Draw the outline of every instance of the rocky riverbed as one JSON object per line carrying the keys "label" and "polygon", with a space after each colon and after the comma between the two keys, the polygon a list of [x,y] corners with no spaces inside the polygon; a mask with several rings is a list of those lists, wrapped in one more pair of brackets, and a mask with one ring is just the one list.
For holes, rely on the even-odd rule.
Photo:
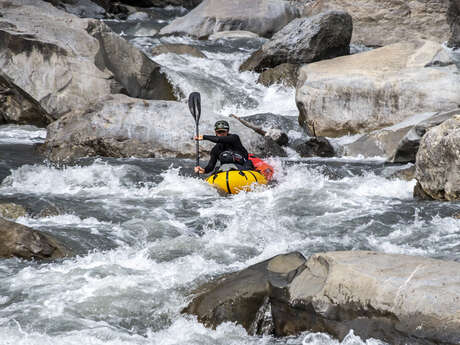
{"label": "rocky riverbed", "polygon": [[[174,343],[281,343],[452,344],[459,344],[458,283],[455,277],[459,245],[458,201],[460,197],[459,162],[460,56],[459,1],[364,1],[353,3],[332,0],[178,1],[5,0],[0,2],[0,233],[0,275],[5,283],[0,289],[0,326],[7,343]],[[200,130],[209,134],[216,119],[227,118],[250,152],[267,157],[277,170],[273,187],[224,199],[191,174],[195,154],[194,125],[186,103],[189,93],[200,91],[203,105]],[[200,145],[200,156],[206,160],[211,144]],[[257,126],[265,137],[242,124]],[[188,312],[213,329],[206,329]]]}

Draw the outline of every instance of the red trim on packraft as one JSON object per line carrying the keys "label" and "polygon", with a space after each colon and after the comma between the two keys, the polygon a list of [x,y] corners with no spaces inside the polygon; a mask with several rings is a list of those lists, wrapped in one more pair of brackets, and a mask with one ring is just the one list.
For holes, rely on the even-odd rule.
{"label": "red trim on packraft", "polygon": [[256,170],[262,174],[268,180],[266,181],[270,181],[272,177],[274,172],[274,168],[270,165],[261,159],[257,157],[252,154],[249,154],[248,157],[252,162]]}

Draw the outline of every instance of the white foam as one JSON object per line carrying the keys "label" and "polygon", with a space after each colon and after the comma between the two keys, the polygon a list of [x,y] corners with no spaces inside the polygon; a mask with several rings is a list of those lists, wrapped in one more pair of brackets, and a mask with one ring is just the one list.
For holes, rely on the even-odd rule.
{"label": "white foam", "polygon": [[31,144],[40,143],[44,141],[46,137],[46,129],[40,128],[34,126],[28,125],[2,125],[0,128],[0,144]]}

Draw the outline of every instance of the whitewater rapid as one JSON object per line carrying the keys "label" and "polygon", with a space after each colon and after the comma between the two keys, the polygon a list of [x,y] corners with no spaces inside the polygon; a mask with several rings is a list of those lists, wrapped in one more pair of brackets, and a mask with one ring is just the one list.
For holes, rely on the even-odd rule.
{"label": "whitewater rapid", "polygon": [[[277,339],[270,336],[249,336],[242,327],[227,322],[214,330],[206,328],[192,316],[180,313],[191,299],[194,289],[220,274],[241,269],[281,253],[299,251],[306,256],[322,251],[345,250],[368,250],[416,255],[460,261],[460,220],[451,216],[459,209],[456,203],[426,202],[414,200],[412,194],[415,181],[406,181],[389,177],[401,166],[385,164],[382,159],[364,160],[358,157],[325,159],[301,159],[292,152],[288,158],[269,160],[276,168],[276,183],[253,192],[224,197],[192,173],[194,161],[178,159],[122,159],[102,158],[82,159],[68,166],[51,164],[34,153],[33,145],[44,141],[46,131],[32,126],[0,126],[0,197],[3,202],[14,202],[26,207],[28,214],[15,221],[52,235],[75,251],[75,257],[49,262],[28,262],[14,258],[0,261],[0,345],[124,345],[235,344],[384,345],[381,341],[370,339],[365,342],[351,332],[341,343],[322,333],[304,333],[296,337]],[[172,19],[160,11],[158,21],[145,27],[141,26],[144,16],[132,17],[130,22],[113,22],[119,31],[147,53],[152,46],[165,42],[186,43],[200,48],[208,59],[166,54],[151,58],[162,64],[175,85],[179,85],[184,94],[199,90],[205,103],[224,116],[233,113],[244,115],[267,112],[283,115],[297,115],[293,89],[279,85],[265,87],[256,83],[258,75],[251,72],[238,73],[239,64],[263,43],[263,39],[241,40],[198,41],[181,37],[158,39],[146,36],[144,29],[155,30]],[[185,12],[175,9],[168,9],[176,15]],[[51,213],[41,214],[42,209],[53,209]],[[340,138],[344,143],[354,138]]]}

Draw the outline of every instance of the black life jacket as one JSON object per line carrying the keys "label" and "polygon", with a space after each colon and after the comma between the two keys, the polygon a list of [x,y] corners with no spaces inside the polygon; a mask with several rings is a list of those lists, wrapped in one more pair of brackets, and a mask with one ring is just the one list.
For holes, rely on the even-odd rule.
{"label": "black life jacket", "polygon": [[244,157],[240,154],[232,151],[223,151],[219,156],[219,161],[223,164],[232,164],[244,165],[245,161],[246,161]]}

